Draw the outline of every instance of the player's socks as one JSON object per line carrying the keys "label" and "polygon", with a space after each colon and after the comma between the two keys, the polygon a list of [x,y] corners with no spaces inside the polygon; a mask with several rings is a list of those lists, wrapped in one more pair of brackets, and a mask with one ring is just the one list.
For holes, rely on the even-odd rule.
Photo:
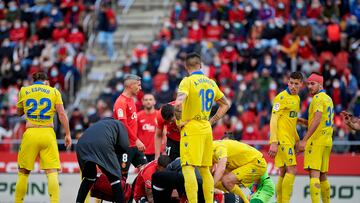
{"label": "player's socks", "polygon": [[232,193],[237,195],[242,199],[244,203],[249,203],[249,201],[239,186],[235,184],[234,187],[229,191]]}
{"label": "player's socks", "polygon": [[58,176],[58,172],[50,172],[52,173],[47,173],[48,185],[48,191],[50,198],[50,202],[53,203],[58,203],[59,201],[59,185]]}
{"label": "player's socks", "polygon": [[224,192],[228,192],[228,191],[223,185],[221,181],[220,181],[215,185],[215,189],[216,188],[223,191]]}
{"label": "player's socks", "polygon": [[321,198],[323,203],[330,203],[330,184],[328,180],[324,181],[322,181],[320,182],[321,190]]}
{"label": "player's socks", "polygon": [[288,173],[286,173],[283,179],[282,184],[282,203],[289,203],[292,193],[293,186],[295,178],[295,175]]}
{"label": "player's socks", "polygon": [[20,173],[20,171],[18,174],[18,178],[16,183],[15,194],[15,203],[22,203],[26,194],[28,185],[28,180],[29,174]]}
{"label": "player's socks", "polygon": [[319,178],[310,178],[310,193],[312,201],[312,203],[320,203],[320,195],[321,191],[320,186],[320,182]]}
{"label": "player's socks", "polygon": [[284,177],[279,176],[276,187],[276,195],[277,203],[282,203],[282,185]]}
{"label": "player's socks", "polygon": [[193,166],[182,166],[182,172],[184,177],[185,185],[184,183],[186,193],[188,200],[189,203],[196,203],[197,201],[197,197],[198,189],[197,180],[195,175],[195,171]]}
{"label": "player's socks", "polygon": [[199,167],[199,171],[203,181],[202,185],[204,197],[206,203],[213,203],[214,191],[214,180],[212,175],[209,169],[209,167]]}

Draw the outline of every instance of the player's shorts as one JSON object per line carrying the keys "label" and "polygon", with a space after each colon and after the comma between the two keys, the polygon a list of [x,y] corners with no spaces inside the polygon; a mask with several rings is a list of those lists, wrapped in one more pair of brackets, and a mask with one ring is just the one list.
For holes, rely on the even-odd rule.
{"label": "player's shorts", "polygon": [[193,133],[193,131],[185,130],[184,131],[184,127],[181,132],[180,147],[180,155],[181,165],[204,166],[212,166],[212,157],[213,153],[212,144],[213,140],[212,139],[212,133],[200,134]]}
{"label": "player's shorts", "polygon": [[314,145],[311,143],[307,143],[304,154],[304,169],[307,170],[311,169],[315,170],[319,170],[321,172],[328,172],[329,164],[329,160],[332,147],[330,146]]}
{"label": "player's shorts", "polygon": [[121,169],[123,177],[127,178],[126,177],[131,164],[135,165],[134,166],[134,167],[138,167],[147,163],[147,161],[146,157],[143,152],[140,151],[136,148],[138,147],[129,147],[127,151],[128,152],[126,152],[122,154],[118,157],[121,164]]}
{"label": "player's shorts", "polygon": [[278,151],[275,157],[275,166],[279,168],[280,167],[292,166],[296,166],[297,165],[295,153],[294,148],[295,147],[289,144],[280,144],[278,147]]}
{"label": "player's shorts", "polygon": [[266,172],[267,166],[266,160],[263,158],[258,158],[253,161],[249,163],[231,171],[237,178],[238,181],[245,187],[247,187],[255,182],[255,180],[259,180],[264,173]]}
{"label": "player's shorts", "polygon": [[40,160],[40,169],[60,169],[60,161],[59,154],[55,132],[54,132],[53,128],[29,128],[24,132],[23,136],[18,155],[18,167],[23,168],[29,170],[33,170],[35,161],[38,156]]}
{"label": "player's shorts", "polygon": [[275,185],[273,181],[272,181],[270,177],[266,178],[268,179],[265,179],[256,191],[252,196],[250,202],[251,203],[270,203],[275,194]]}
{"label": "player's shorts", "polygon": [[165,150],[167,156],[168,155],[172,161],[179,157],[180,157],[180,142],[172,140],[173,139],[167,138],[167,142]]}

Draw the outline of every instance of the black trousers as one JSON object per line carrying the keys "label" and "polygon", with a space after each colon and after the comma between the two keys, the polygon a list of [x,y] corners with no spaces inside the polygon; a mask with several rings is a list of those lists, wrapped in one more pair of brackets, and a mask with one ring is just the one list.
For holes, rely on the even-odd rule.
{"label": "black trousers", "polygon": [[[152,190],[154,201],[156,203],[174,202],[171,198],[171,196],[173,189],[176,189],[180,197],[185,194],[184,181],[184,179],[183,174],[175,171],[161,171],[159,172],[155,172],[152,176]],[[198,202],[201,203],[205,202],[202,189],[202,185],[198,183]]]}

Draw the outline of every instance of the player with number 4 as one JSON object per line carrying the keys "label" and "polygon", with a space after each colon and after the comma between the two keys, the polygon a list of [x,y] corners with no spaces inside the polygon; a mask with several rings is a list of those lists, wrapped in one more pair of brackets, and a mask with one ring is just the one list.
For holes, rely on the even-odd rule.
{"label": "player with number 4", "polygon": [[[206,203],[213,203],[213,199],[214,181],[209,168],[212,164],[212,156],[213,152],[212,145],[212,129],[211,125],[220,119],[226,113],[230,106],[228,101],[215,82],[204,75],[201,69],[201,60],[199,55],[195,53],[191,53],[186,56],[185,63],[185,67],[189,75],[182,80],[179,86],[177,97],[175,103],[175,111],[176,123],[181,130],[180,135],[180,157],[183,175],[184,175],[186,193],[189,203],[197,202],[197,182],[194,169],[197,167],[202,177],[203,182],[202,186],[205,200]],[[215,115],[209,119],[210,113],[215,100],[219,107]]]}
{"label": "player with number 4", "polygon": [[323,203],[330,203],[330,184],[327,178],[327,174],[329,166],[329,160],[332,144],[334,109],[332,100],[323,89],[323,77],[316,73],[312,73],[306,82],[310,93],[313,97],[309,109],[309,117],[308,121],[303,119],[303,123],[308,125],[307,133],[299,143],[299,151],[304,151],[304,169],[309,171],[310,179],[310,194],[313,203],[320,203],[320,194]]}

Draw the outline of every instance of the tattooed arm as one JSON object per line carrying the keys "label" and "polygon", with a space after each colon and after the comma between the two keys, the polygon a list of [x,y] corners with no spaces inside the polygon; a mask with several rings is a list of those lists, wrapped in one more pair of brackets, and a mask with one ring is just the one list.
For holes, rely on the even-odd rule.
{"label": "tattooed arm", "polygon": [[187,96],[185,93],[179,92],[175,101],[175,116],[177,121],[181,120],[182,109],[182,105],[185,100]]}
{"label": "tattooed arm", "polygon": [[224,95],[223,97],[216,101],[216,102],[219,106],[219,107],[215,115],[212,118],[211,117],[209,121],[212,126],[215,123],[224,116],[230,107],[230,104],[228,100]]}

